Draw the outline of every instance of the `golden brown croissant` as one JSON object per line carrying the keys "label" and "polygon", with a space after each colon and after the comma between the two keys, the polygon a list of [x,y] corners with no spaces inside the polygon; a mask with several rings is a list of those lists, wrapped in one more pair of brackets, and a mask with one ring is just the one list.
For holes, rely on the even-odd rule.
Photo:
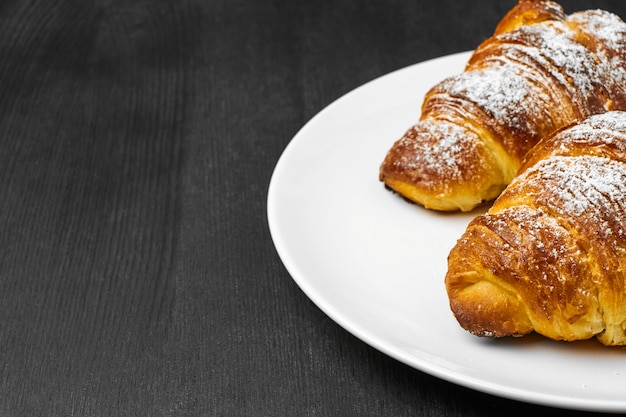
{"label": "golden brown croissant", "polygon": [[626,345],[626,112],[614,111],[592,116],[580,123],[563,129],[541,141],[521,168],[520,173],[496,200],[488,212],[475,218],[450,253],[445,281],[452,311],[462,327],[477,335],[497,337],[523,335],[533,331],[553,339],[570,341],[588,339],[596,336],[604,345]]}
{"label": "golden brown croissant", "polygon": [[541,138],[577,120],[613,109],[626,111],[626,24],[618,17],[606,11],[592,10],[565,15],[561,7],[554,2],[521,0],[500,22],[494,34],[475,50],[463,73],[446,79],[431,89],[425,96],[419,122],[410,128],[389,150],[380,168],[380,179],[386,186],[404,197],[428,208],[447,211],[468,211],[484,202],[493,200],[515,176],[525,155]]}

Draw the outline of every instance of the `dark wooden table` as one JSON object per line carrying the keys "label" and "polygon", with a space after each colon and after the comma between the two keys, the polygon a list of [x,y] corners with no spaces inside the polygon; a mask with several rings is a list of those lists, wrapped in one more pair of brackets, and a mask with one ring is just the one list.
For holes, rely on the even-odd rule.
{"label": "dark wooden table", "polygon": [[[295,284],[277,256],[269,232],[266,213],[267,189],[274,165],[294,134],[315,114],[343,94],[386,73],[426,59],[475,48],[515,1],[481,0],[475,2],[387,0],[294,1],[282,0],[84,0],[5,0],[0,9],[0,416],[501,416],[513,411],[564,416],[584,414],[516,402],[453,385],[400,363],[361,342],[322,313]],[[599,6],[626,17],[624,1],[567,1],[567,11]]]}

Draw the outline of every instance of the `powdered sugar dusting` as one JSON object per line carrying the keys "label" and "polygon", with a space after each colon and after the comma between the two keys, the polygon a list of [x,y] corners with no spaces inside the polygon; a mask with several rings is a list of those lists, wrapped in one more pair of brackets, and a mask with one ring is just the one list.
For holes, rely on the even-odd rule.
{"label": "powdered sugar dusting", "polygon": [[574,13],[568,17],[568,21],[576,23],[580,25],[587,31],[606,44],[609,49],[619,51],[623,51],[626,46],[625,44],[626,26],[622,20],[616,15],[604,10],[586,10],[588,11]]}
{"label": "powdered sugar dusting", "polygon": [[599,48],[596,53],[600,59],[601,65],[605,65],[609,67],[610,71],[610,76],[608,81],[612,84],[613,88],[623,89],[626,82],[626,65],[624,65],[624,61],[626,53],[626,24],[616,15],[607,11],[601,10],[587,10],[587,11],[575,13],[568,17],[568,21],[575,23],[582,29],[593,36],[600,41]]}
{"label": "powdered sugar dusting", "polygon": [[[553,92],[565,89],[566,95],[582,117],[605,111],[606,102],[613,96],[621,97],[626,89],[626,26],[618,16],[607,12],[592,10],[573,14],[565,21],[547,21],[540,24],[522,26],[515,31],[505,32],[479,48],[475,54],[481,54],[484,48],[498,48],[494,53],[486,53],[474,64],[471,60],[466,72],[444,82],[451,95],[463,97],[476,104],[490,114],[504,126],[521,129],[531,134],[546,135],[538,126],[539,122],[545,125],[546,115],[551,113],[556,101],[560,101],[562,97],[552,96]],[[599,41],[600,48],[581,43],[580,29]],[[557,128],[563,125],[556,116]]]}
{"label": "powdered sugar dusting", "polygon": [[462,158],[462,153],[467,151],[468,147],[473,148],[477,145],[472,141],[468,141],[468,135],[466,130],[457,125],[446,123],[432,123],[429,130],[431,134],[434,134],[440,138],[431,148],[431,152],[423,152],[425,162],[432,165],[436,165],[445,169],[451,169],[455,172],[460,171],[459,162],[459,158]]}
{"label": "powdered sugar dusting", "polygon": [[[470,72],[466,72],[449,80],[446,86],[450,95],[465,97],[483,109],[489,114],[509,127],[520,129],[535,134],[539,133],[533,121],[542,117],[542,108],[536,104],[545,93],[528,77],[524,73],[518,65],[508,62],[502,64]],[[546,96],[543,101],[550,101]]]}
{"label": "powdered sugar dusting", "polygon": [[535,25],[523,27],[518,36],[527,36],[532,39],[532,43],[523,49],[531,58],[540,64],[542,69],[547,70],[551,76],[558,80],[562,86],[571,86],[585,97],[594,93],[597,85],[602,79],[606,69],[601,67],[587,48],[575,40],[576,34],[564,25],[555,22],[541,26]]}
{"label": "powdered sugar dusting", "polygon": [[564,214],[570,216],[579,217],[586,213],[600,213],[607,210],[618,210],[625,213],[624,198],[626,194],[626,167],[623,163],[609,159],[605,157],[587,155],[571,157],[565,156],[557,156],[539,162],[534,169],[528,171],[528,175],[536,175],[539,181],[550,185],[546,197],[551,199],[556,208]]}
{"label": "powdered sugar dusting", "polygon": [[424,120],[407,132],[396,146],[408,149],[410,152],[402,152],[394,164],[409,170],[418,169],[422,172],[421,181],[426,184],[431,178],[435,181],[441,181],[442,175],[451,180],[458,179],[467,174],[467,168],[464,164],[468,153],[473,152],[480,142],[473,134],[464,127],[443,121],[433,120]]}
{"label": "powdered sugar dusting", "polygon": [[579,124],[573,126],[569,129],[569,133],[578,129],[585,129],[590,132],[602,130],[607,130],[611,131],[611,135],[604,135],[605,140],[610,140],[612,136],[620,136],[626,134],[626,112],[622,111],[613,111],[591,116]]}
{"label": "powdered sugar dusting", "polygon": [[581,144],[594,146],[599,144],[608,145],[626,153],[626,117],[624,112],[614,111],[605,113],[592,116],[580,123],[572,126],[566,130],[566,134],[560,134],[552,140],[558,141],[563,152],[567,152],[570,145]]}
{"label": "powdered sugar dusting", "polygon": [[[395,173],[401,173],[404,183],[413,185],[415,189],[440,196],[458,188],[479,194],[503,185],[487,182],[506,181],[492,173],[495,169],[508,173],[506,164],[519,165],[526,154],[538,141],[561,128],[585,117],[615,109],[626,110],[626,24],[616,15],[598,10],[573,13],[565,18],[528,24],[485,40],[475,52],[463,73],[446,79],[431,89],[423,105],[421,119],[394,146],[387,160]],[[612,190],[622,192],[623,184],[613,190],[611,183],[620,179],[624,185],[623,172],[606,171],[612,164],[603,168],[588,166],[586,175],[582,171],[567,172],[562,162],[550,169],[565,172],[563,186],[573,177],[591,176],[596,184],[580,190],[577,196],[562,192],[563,207],[574,213],[581,213],[604,200],[618,200]],[[595,127],[581,124],[563,144],[562,154],[567,153],[566,141],[584,140]],[[492,196],[476,195],[478,202]],[[508,161],[503,161],[501,152],[508,154]],[[623,141],[615,146],[626,146]],[[604,185],[601,180],[611,181]]]}
{"label": "powdered sugar dusting", "polygon": [[[533,241],[533,246],[539,249],[549,241],[534,241],[533,233],[564,231],[569,234],[574,233],[576,229],[588,236],[592,235],[608,248],[626,247],[626,130],[626,112],[614,111],[590,117],[581,123],[561,131],[537,148],[537,154],[549,153],[516,177],[490,210],[490,223],[501,217],[502,227],[510,227],[509,222],[524,230],[524,236]],[[567,148],[572,144],[576,145],[568,153]]]}

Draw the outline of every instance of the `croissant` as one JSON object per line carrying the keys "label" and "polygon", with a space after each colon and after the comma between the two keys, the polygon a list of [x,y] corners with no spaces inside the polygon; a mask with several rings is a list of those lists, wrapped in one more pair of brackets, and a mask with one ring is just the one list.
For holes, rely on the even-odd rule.
{"label": "croissant", "polygon": [[496,337],[525,335],[533,331],[555,340],[575,341],[596,337],[604,345],[626,346],[626,112],[612,111],[597,115],[558,131],[540,142],[523,164],[520,173],[496,200],[487,212],[474,218],[449,254],[445,283],[452,312],[463,328],[476,335]]}
{"label": "croissant", "polygon": [[614,14],[600,10],[589,10],[566,15],[559,4],[549,1],[521,0],[499,23],[493,36],[484,41],[473,53],[463,73],[446,79],[435,86],[425,95],[420,118],[388,151],[380,168],[379,177],[386,187],[409,200],[431,209],[446,211],[468,211],[497,197],[516,174],[525,156],[540,139],[571,123],[608,110],[626,110],[626,24]]}

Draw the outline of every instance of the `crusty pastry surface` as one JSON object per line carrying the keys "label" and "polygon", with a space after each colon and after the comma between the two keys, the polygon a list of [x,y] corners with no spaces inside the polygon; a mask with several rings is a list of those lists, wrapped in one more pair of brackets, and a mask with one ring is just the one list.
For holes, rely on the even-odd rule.
{"label": "crusty pastry surface", "polygon": [[553,339],[570,341],[596,338],[605,345],[626,345],[626,112],[613,111],[591,117],[582,122],[563,129],[541,141],[523,164],[520,173],[494,203],[488,212],[475,218],[450,253],[445,281],[452,312],[462,327],[476,335],[498,337],[524,335],[533,331]]}
{"label": "crusty pastry surface", "polygon": [[425,96],[419,121],[394,143],[381,164],[379,178],[385,185],[407,199],[432,209],[447,211],[468,211],[497,197],[516,174],[527,152],[543,137],[575,121],[609,110],[626,110],[626,25],[619,17],[606,11],[592,10],[565,15],[559,4],[543,0],[522,0],[500,22],[493,36],[483,42],[473,53],[463,73],[446,79],[432,88]]}

